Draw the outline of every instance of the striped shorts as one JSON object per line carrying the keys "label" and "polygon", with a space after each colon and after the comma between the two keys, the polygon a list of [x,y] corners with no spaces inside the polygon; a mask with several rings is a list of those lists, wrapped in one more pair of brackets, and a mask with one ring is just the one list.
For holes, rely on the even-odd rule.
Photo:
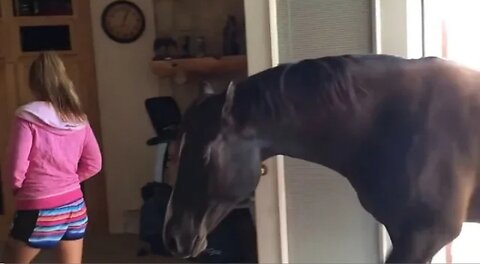
{"label": "striped shorts", "polygon": [[24,242],[30,247],[42,249],[56,247],[61,240],[78,240],[84,237],[88,219],[86,206],[84,200],[81,199],[74,202],[58,207],[50,209],[34,210],[21,210],[17,211],[14,219],[12,228],[9,235],[14,239]]}

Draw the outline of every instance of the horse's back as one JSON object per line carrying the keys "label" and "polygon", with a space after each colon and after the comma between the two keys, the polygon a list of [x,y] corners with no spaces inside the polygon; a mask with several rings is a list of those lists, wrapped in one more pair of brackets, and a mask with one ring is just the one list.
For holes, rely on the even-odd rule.
{"label": "horse's back", "polygon": [[[362,203],[374,211],[384,211],[383,206],[400,208],[412,202],[423,201],[426,207],[419,211],[440,210],[445,199],[452,199],[452,195],[472,194],[472,201],[478,201],[478,217],[480,217],[480,196],[472,193],[480,190],[478,176],[480,165],[480,93],[480,74],[476,71],[447,60],[433,57],[417,59],[406,59],[385,55],[355,55],[317,59],[321,63],[329,63],[337,70],[341,64],[345,67],[341,73],[354,79],[352,91],[366,91],[357,98],[359,115],[352,115],[353,108],[343,117],[346,123],[352,124],[359,123],[366,124],[362,130],[350,129],[357,134],[363,135],[367,138],[358,157],[353,165],[363,169],[353,168],[349,171],[359,174],[352,177],[354,185],[362,198],[385,201],[381,204],[368,202]],[[392,193],[397,193],[396,199],[387,202]],[[386,213],[385,219],[396,213]],[[405,213],[403,209],[398,211],[399,216]],[[353,119],[358,117],[364,118],[359,122]]]}

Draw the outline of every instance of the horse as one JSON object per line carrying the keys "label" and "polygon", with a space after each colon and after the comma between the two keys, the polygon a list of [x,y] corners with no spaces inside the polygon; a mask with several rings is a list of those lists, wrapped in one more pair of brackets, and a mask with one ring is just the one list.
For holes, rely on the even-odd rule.
{"label": "horse", "polygon": [[351,54],[308,59],[276,66],[246,78],[236,84],[232,82],[222,93],[204,95],[194,102],[185,113],[178,136],[180,141],[178,178],[168,204],[164,227],[164,243],[175,256],[186,257],[198,255],[205,248],[207,234],[240,202],[247,198],[254,192],[259,181],[262,161],[276,155],[283,155],[323,165],[337,172],[347,179],[355,191],[362,207],[386,228],[393,245],[386,262],[429,262],[436,252],[459,235],[463,222],[479,222],[480,218],[480,155],[480,73],[457,63],[436,57],[409,59],[387,55],[355,55]]}

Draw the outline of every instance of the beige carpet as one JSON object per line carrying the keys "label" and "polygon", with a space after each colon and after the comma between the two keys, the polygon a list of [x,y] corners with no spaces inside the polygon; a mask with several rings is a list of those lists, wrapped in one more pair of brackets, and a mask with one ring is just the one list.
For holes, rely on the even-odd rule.
{"label": "beige carpet", "polygon": [[[84,257],[84,263],[183,263],[187,261],[157,256],[151,256],[137,257],[137,252],[141,245],[136,235],[109,235],[108,236],[98,237],[88,237],[85,242]],[[55,263],[55,254],[51,251],[45,251],[40,254],[34,262],[37,263]],[[3,250],[3,243],[0,242],[1,246],[0,250]]]}

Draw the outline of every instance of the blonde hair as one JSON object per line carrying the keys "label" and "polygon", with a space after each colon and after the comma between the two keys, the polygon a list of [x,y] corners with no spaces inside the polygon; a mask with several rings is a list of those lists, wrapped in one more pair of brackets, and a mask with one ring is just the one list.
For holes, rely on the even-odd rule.
{"label": "blonde hair", "polygon": [[29,75],[29,81],[30,89],[38,100],[46,101],[51,103],[61,119],[66,122],[84,122],[87,118],[82,109],[80,101],[73,84],[67,73],[63,62],[57,54],[49,51],[50,52],[42,52],[33,62],[30,68]]}

